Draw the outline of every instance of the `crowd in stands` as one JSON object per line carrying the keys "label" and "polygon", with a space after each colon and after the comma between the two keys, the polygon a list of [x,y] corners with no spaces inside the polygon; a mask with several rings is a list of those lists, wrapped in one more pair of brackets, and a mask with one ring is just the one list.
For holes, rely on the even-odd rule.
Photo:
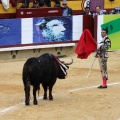
{"label": "crowd in stands", "polygon": [[92,16],[99,15],[103,15],[116,14],[120,14],[120,7],[118,6],[114,8],[114,9],[109,12],[105,11],[107,10],[103,10],[102,11],[101,6],[96,6],[95,8],[95,12],[91,11],[90,12],[90,7],[86,6],[88,7],[85,7],[85,11],[82,13],[80,14],[83,15],[94,15]]}
{"label": "crowd in stands", "polygon": [[[86,6],[85,9],[85,11],[80,14],[83,15],[94,15],[92,16],[99,15],[114,14],[120,14],[120,7],[119,6],[114,8],[114,9],[109,12],[105,11],[107,10],[103,10],[102,11],[101,6],[97,6],[95,7],[95,11],[90,11],[90,7],[88,6]],[[62,15],[65,16],[73,15],[73,11],[69,6],[68,8],[67,1],[65,0],[63,0],[61,4],[60,5],[60,0],[55,0],[55,4],[54,7],[61,7],[62,9]],[[33,2],[33,6],[30,8],[37,8],[41,7],[46,4],[48,7],[51,7],[51,1],[49,0],[34,0]],[[29,4],[30,0],[22,0],[22,6],[19,8],[29,8]]]}
{"label": "crowd in stands", "polygon": [[[61,6],[60,4],[60,0],[55,0],[56,4],[55,3],[54,7],[61,7],[62,9],[62,15],[64,16],[68,16],[73,15],[73,11],[69,6],[68,8],[67,1],[65,0],[63,0]],[[46,3],[46,4],[49,8],[51,5],[50,0],[38,0],[40,1],[36,0],[34,1],[33,2],[33,6],[30,8],[38,8],[42,6]],[[19,8],[29,8],[29,0],[23,0],[22,2],[22,6]]]}
{"label": "crowd in stands", "polygon": [[[31,8],[36,8],[44,6],[45,4],[49,7],[51,7],[51,1],[49,0],[34,0],[33,2],[33,6],[35,6]],[[30,0],[22,0],[22,6],[19,8],[29,8],[29,6]],[[60,6],[60,0],[55,0],[55,6]],[[36,5],[37,3],[37,7]]]}
{"label": "crowd in stands", "polygon": [[[61,7],[62,9],[62,15],[64,16],[68,16],[73,15],[73,11],[69,6],[68,8],[67,1],[65,0],[63,0],[61,6],[60,4],[60,0],[55,0],[56,5],[55,3],[54,7]],[[33,6],[30,8],[38,8],[42,6],[46,3],[46,4],[49,8],[51,5],[51,4],[50,0],[38,0],[40,1],[36,0],[34,1],[33,2]],[[22,2],[22,6],[19,8],[29,8],[29,0],[23,0]]]}

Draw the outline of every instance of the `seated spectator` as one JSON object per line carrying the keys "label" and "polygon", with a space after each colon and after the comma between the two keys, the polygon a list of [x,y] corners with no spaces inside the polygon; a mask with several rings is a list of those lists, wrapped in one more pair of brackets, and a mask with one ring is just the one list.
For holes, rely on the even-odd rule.
{"label": "seated spectator", "polygon": [[43,0],[38,0],[40,8],[41,7],[45,4],[45,1]]}
{"label": "seated spectator", "polygon": [[63,0],[62,3],[61,8],[62,6],[62,16],[69,16],[73,15],[73,11],[69,6],[68,8],[66,0]]}
{"label": "seated spectator", "polygon": [[100,6],[96,6],[95,8],[95,12],[94,15],[105,15],[106,14],[106,10],[102,10]]}
{"label": "seated spectator", "polygon": [[51,1],[49,0],[38,0],[39,2],[39,6],[41,7],[45,5],[45,4],[49,7],[51,7]]}
{"label": "seated spectator", "polygon": [[84,15],[92,15],[92,12],[90,11],[90,7],[85,7],[85,11],[81,14]]}
{"label": "seated spectator", "polygon": [[25,0],[23,1],[22,2],[22,6],[19,8],[30,8],[28,6],[28,2]]}
{"label": "seated spectator", "polygon": [[39,8],[39,2],[35,0],[33,3],[32,9],[33,8]]}
{"label": "seated spectator", "polygon": [[120,14],[120,7],[118,6],[116,7],[112,10],[108,13],[110,14]]}
{"label": "seated spectator", "polygon": [[55,4],[56,8],[58,6],[60,6],[60,0],[55,0]]}
{"label": "seated spectator", "polygon": [[[39,0],[39,5],[42,6],[46,4],[48,7],[51,7],[51,0]],[[55,2],[55,7],[59,7],[60,5],[60,0],[54,0]]]}
{"label": "seated spectator", "polygon": [[44,1],[48,7],[51,7],[51,0],[44,0]]}

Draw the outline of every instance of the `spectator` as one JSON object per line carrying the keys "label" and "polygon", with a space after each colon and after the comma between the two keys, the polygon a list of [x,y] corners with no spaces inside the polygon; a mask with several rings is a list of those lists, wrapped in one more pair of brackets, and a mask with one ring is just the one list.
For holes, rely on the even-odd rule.
{"label": "spectator", "polygon": [[[39,0],[39,5],[42,6],[46,4],[48,7],[51,7],[51,0]],[[54,0],[55,2],[55,7],[59,7],[60,5],[60,0]]]}
{"label": "spectator", "polygon": [[116,7],[112,10],[108,13],[110,14],[120,14],[120,7],[118,6]]}
{"label": "spectator", "polygon": [[22,6],[19,8],[29,8],[29,4],[27,0],[23,0],[22,2]]}
{"label": "spectator", "polygon": [[51,0],[44,0],[44,4],[45,2],[47,6],[50,7],[51,7]]}
{"label": "spectator", "polygon": [[39,2],[35,0],[33,3],[32,9],[33,8],[39,8]]}
{"label": "spectator", "polygon": [[92,12],[90,11],[90,7],[85,7],[85,11],[81,14],[84,15],[92,15]]}
{"label": "spectator", "polygon": [[38,0],[40,8],[41,7],[44,5],[45,1],[43,0]]}
{"label": "spectator", "polygon": [[67,6],[67,4],[66,0],[63,0],[62,3],[61,8],[62,6],[62,16],[69,16],[73,15],[73,12],[71,8]]}
{"label": "spectator", "polygon": [[105,15],[106,14],[106,10],[102,10],[100,6],[96,6],[95,8],[95,12],[94,15]]}
{"label": "spectator", "polygon": [[60,0],[55,0],[55,6],[60,6]]}

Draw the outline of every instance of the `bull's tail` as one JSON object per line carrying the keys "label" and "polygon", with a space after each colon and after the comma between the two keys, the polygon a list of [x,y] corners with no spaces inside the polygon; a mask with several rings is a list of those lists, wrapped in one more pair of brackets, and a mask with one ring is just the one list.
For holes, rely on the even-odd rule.
{"label": "bull's tail", "polygon": [[25,104],[28,105],[29,105],[30,99],[30,81],[29,70],[27,69],[29,69],[27,65],[25,65],[23,69],[23,81],[24,85],[25,97]]}
{"label": "bull's tail", "polygon": [[29,76],[26,80],[26,84],[24,85],[25,89],[24,87],[25,91],[25,104],[28,105],[29,105],[30,99],[30,83]]}

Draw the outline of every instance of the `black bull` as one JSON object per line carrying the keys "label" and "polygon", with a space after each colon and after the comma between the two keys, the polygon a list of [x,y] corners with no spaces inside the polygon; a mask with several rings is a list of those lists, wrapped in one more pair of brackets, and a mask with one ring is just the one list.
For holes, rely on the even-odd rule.
{"label": "black bull", "polygon": [[66,66],[69,65],[73,63],[73,61],[69,63],[61,62],[58,58],[51,54],[47,53],[45,53],[39,57],[35,58],[36,57],[30,58],[25,62],[23,69],[23,73],[22,77],[24,85],[25,95],[25,104],[28,105],[29,105],[30,99],[30,85],[34,86],[33,87],[33,93],[34,99],[33,101],[36,106],[37,103],[36,92],[40,90],[40,84],[42,84],[44,90],[44,94],[43,99],[47,99],[47,89],[49,89],[49,100],[51,100],[53,99],[52,92],[53,85],[54,85],[58,77],[60,79],[65,79],[65,77],[67,74],[66,70],[70,67]]}

